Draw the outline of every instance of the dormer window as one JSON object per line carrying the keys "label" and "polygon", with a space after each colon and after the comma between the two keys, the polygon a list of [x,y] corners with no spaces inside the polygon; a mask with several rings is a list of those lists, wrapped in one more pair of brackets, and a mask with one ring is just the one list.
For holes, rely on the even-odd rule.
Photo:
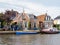
{"label": "dormer window", "polygon": [[50,16],[46,16],[46,20],[48,21],[51,20]]}
{"label": "dormer window", "polygon": [[46,15],[46,20],[48,20],[48,17]]}
{"label": "dormer window", "polygon": [[25,18],[23,14],[22,16],[22,20],[25,20]]}

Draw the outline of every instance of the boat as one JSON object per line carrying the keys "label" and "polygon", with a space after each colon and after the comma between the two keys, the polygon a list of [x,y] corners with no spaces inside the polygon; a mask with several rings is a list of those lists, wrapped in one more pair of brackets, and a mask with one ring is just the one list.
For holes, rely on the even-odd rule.
{"label": "boat", "polygon": [[37,34],[41,32],[36,31],[16,31],[16,35],[25,34]]}
{"label": "boat", "polygon": [[56,34],[60,32],[60,31],[59,31],[55,28],[50,28],[46,29],[42,29],[40,32],[40,33],[45,34]]}

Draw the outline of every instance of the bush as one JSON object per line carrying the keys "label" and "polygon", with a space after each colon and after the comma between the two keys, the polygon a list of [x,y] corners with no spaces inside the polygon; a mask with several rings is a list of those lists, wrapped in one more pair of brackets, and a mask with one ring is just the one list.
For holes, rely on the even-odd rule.
{"label": "bush", "polygon": [[59,30],[60,30],[60,25],[58,24],[52,26],[56,28]]}
{"label": "bush", "polygon": [[28,22],[28,29],[31,29],[31,22]]}

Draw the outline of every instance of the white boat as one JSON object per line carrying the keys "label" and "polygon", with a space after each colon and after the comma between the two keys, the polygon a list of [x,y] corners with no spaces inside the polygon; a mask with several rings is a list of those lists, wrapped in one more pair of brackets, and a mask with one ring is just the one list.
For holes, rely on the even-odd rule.
{"label": "white boat", "polygon": [[58,28],[47,28],[49,29],[44,29],[40,31],[40,33],[51,34],[55,34],[60,32],[56,29]]}

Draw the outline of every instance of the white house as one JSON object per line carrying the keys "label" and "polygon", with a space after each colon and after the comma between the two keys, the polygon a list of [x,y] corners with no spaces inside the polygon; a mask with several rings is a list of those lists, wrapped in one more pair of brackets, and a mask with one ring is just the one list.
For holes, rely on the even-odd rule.
{"label": "white house", "polygon": [[54,24],[60,24],[60,15],[58,16],[54,19]]}

